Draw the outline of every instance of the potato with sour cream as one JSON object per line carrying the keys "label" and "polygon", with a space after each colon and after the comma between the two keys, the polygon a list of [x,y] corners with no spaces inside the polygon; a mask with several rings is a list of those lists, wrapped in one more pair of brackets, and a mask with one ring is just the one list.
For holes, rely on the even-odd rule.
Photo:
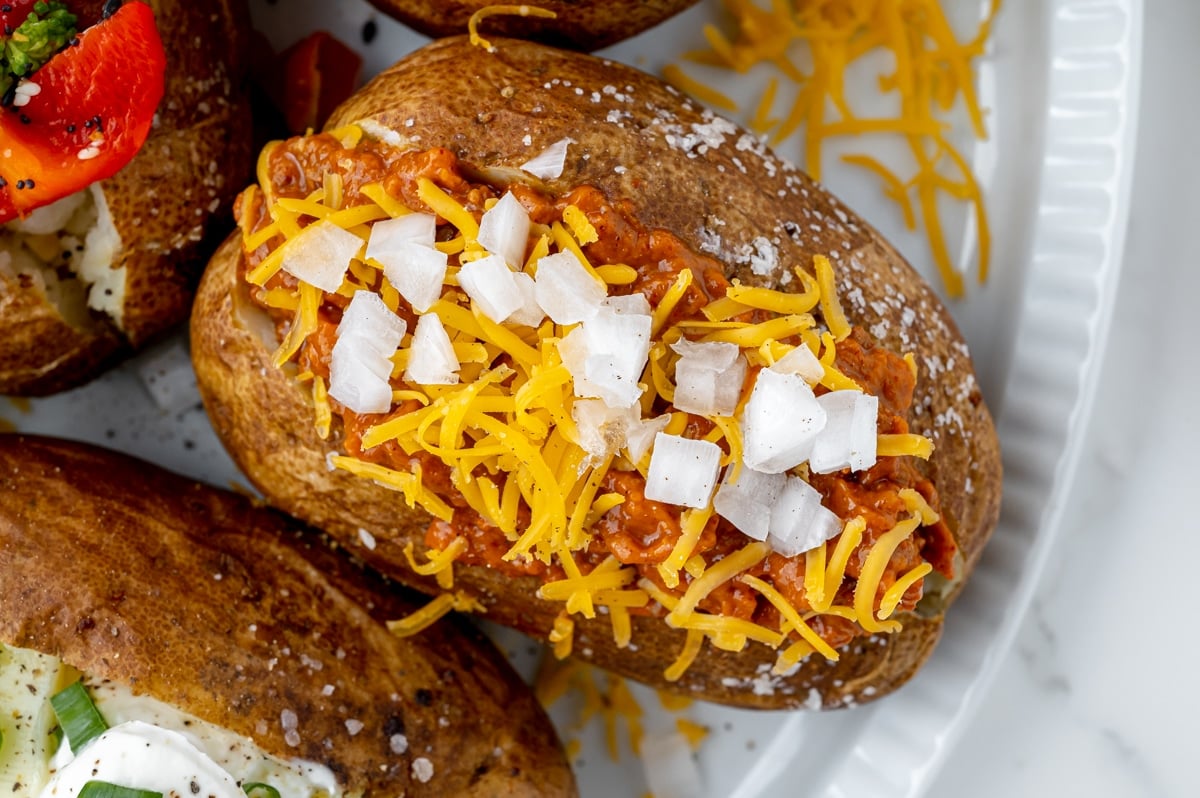
{"label": "potato with sour cream", "polygon": [[573,779],[548,720],[523,683],[479,633],[464,625],[446,624],[416,638],[398,639],[386,626],[414,609],[397,589],[365,573],[283,518],[233,494],[208,488],[121,455],[78,444],[11,435],[0,436],[0,580],[6,592],[0,615],[0,782],[16,796],[86,797],[89,780],[165,795],[241,796],[254,784],[268,785],[262,795],[333,797],[366,795],[509,796],[575,795]]}

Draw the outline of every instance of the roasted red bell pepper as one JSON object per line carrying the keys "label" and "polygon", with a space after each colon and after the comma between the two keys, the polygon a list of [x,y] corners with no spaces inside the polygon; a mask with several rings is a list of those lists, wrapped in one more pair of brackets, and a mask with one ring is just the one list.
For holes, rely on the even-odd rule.
{"label": "roasted red bell pepper", "polygon": [[[144,2],[129,2],[90,28],[27,79],[37,87],[37,94],[26,94],[21,105],[14,103],[0,109],[0,224],[110,177],[130,162],[144,143],[165,88],[166,58],[151,9]],[[5,1],[13,16],[28,15],[30,3]]]}
{"label": "roasted red bell pepper", "polygon": [[37,0],[3,0],[0,4],[0,31],[5,35],[10,35],[25,21]]}

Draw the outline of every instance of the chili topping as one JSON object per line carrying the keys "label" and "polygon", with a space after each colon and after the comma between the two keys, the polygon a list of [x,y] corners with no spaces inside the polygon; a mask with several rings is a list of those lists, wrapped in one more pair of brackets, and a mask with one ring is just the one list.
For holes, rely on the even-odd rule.
{"label": "chili topping", "polygon": [[452,593],[454,562],[541,578],[540,597],[564,605],[550,638],[560,656],[570,651],[575,616],[609,615],[618,646],[631,644],[631,615],[649,615],[688,632],[688,641],[666,678],[679,679],[704,641],[735,651],[755,641],[778,649],[777,671],[785,672],[814,651],[831,660],[855,636],[898,630],[895,614],[915,608],[930,572],[953,578],[955,542],[939,513],[938,492],[915,465],[933,451],[931,442],[907,429],[917,372],[911,359],[885,349],[842,316],[829,260],[795,265],[800,292],[787,293],[728,282],[724,265],[666,231],[641,225],[630,205],[587,185],[557,196],[523,183],[500,187],[481,182],[447,149],[399,150],[351,128],[269,144],[260,158],[259,184],[243,193],[236,208],[246,253],[242,268],[252,299],[274,319],[280,343],[276,364],[293,363],[312,396],[316,428],[335,448],[329,464],[394,488],[432,515],[423,552],[408,548],[409,563],[445,588],[438,612],[470,602]]}

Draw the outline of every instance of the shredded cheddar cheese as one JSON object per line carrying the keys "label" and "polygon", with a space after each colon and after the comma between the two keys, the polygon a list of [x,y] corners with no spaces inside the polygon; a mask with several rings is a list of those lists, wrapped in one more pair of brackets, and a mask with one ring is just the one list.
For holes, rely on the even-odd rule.
{"label": "shredded cheddar cheese", "polygon": [[529,16],[552,19],[558,16],[552,11],[534,5],[514,4],[485,6],[474,12],[468,21],[468,29],[470,40],[473,45],[481,47],[490,52],[494,52],[494,48],[488,40],[483,38],[478,32],[479,24],[488,17],[504,15]]}
{"label": "shredded cheddar cheese", "polygon": [[[972,62],[982,56],[1002,0],[992,0],[975,36],[964,42],[952,30],[940,0],[771,0],[767,8],[755,0],[723,0],[735,27],[731,36],[711,24],[703,30],[710,49],[686,54],[693,63],[730,69],[743,74],[758,64],[769,64],[798,89],[782,116],[773,115],[779,94],[778,77],[771,76],[747,121],[749,127],[778,143],[804,127],[804,167],[820,181],[825,141],[835,137],[883,134],[902,136],[917,166],[916,174],[905,180],[879,160],[862,153],[845,154],[843,161],[871,172],[882,181],[885,195],[899,204],[906,226],[916,228],[918,208],[936,266],[949,296],[961,296],[965,289],[960,271],[954,266],[941,221],[940,198],[946,196],[969,205],[979,238],[978,282],[986,281],[990,266],[991,236],[983,194],[970,166],[948,134],[947,113],[958,104],[964,107],[974,136],[986,139],[985,113],[975,92]],[[888,52],[893,71],[879,76],[879,91],[898,95],[899,113],[873,119],[860,115],[846,90],[846,75],[861,59],[875,52]],[[700,100],[728,112],[738,112],[738,105],[673,64],[663,69],[664,79]],[[800,43],[812,62],[807,72],[795,64],[795,45]]]}

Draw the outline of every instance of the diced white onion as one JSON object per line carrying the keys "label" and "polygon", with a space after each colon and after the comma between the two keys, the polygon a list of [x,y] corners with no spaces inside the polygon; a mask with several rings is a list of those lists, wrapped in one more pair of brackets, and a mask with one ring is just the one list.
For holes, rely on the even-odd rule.
{"label": "diced white onion", "polygon": [[590,318],[596,314],[607,294],[606,287],[595,279],[571,251],[562,251],[543,257],[538,261],[535,282],[535,294],[538,304],[557,325],[574,324]]}
{"label": "diced white onion", "polygon": [[363,247],[363,240],[326,219],[305,227],[287,246],[282,262],[282,269],[295,277],[328,293],[334,293],[340,288],[351,261]]}
{"label": "diced white onion", "polygon": [[358,290],[345,310],[337,331],[337,338],[331,354],[329,395],[352,411],[358,413],[384,413],[390,409],[392,397],[390,379],[392,364],[390,358],[399,346],[406,331],[406,322],[391,311],[376,293]]}
{"label": "diced white onion", "polygon": [[801,478],[788,475],[785,484],[771,511],[768,543],[773,551],[785,557],[792,557],[814,548],[840,533],[842,524],[838,516],[821,504],[821,494]]}
{"label": "diced white onion", "polygon": [[509,316],[510,323],[534,327],[539,326],[546,315],[537,301],[535,285],[533,278],[524,272],[517,272],[512,276],[522,298],[522,306]]}
{"label": "diced white onion", "polygon": [[574,402],[572,408],[572,416],[579,434],[579,444],[589,455],[589,464],[596,464],[625,446],[629,429],[640,424],[640,413],[638,408],[612,408],[599,399],[581,399]]}
{"label": "diced white onion", "polygon": [[499,256],[513,269],[521,269],[524,265],[530,226],[530,219],[526,210],[511,192],[507,192],[493,207],[483,214],[480,224],[477,242],[489,252]]}
{"label": "diced white onion", "polygon": [[650,342],[651,316],[619,313],[608,307],[601,307],[593,317],[583,323],[560,342],[559,347],[564,364],[572,374],[575,394],[580,397],[602,399],[612,407],[630,407],[641,398],[640,378],[648,357]]}
{"label": "diced white onion", "polygon": [[405,380],[420,385],[455,384],[459,381],[457,373],[460,367],[451,342],[438,314],[429,313],[419,317],[410,346],[411,350],[409,364],[404,376]]}
{"label": "diced white onion", "polygon": [[670,421],[672,417],[668,414],[651,419],[639,420],[636,424],[630,425],[626,432],[626,451],[629,460],[636,465],[640,463],[650,448],[656,435],[664,430]]}
{"label": "diced white onion", "polygon": [[505,321],[524,305],[524,297],[514,278],[514,274],[499,255],[492,254],[486,257],[463,264],[458,274],[459,283],[469,296],[486,316],[494,322],[501,323]]}
{"label": "diced white onion", "polygon": [[706,794],[702,777],[687,740],[680,732],[648,734],[641,739],[640,754],[643,762],[648,790],[656,798],[694,798]]}
{"label": "diced white onion", "polygon": [[447,255],[435,249],[413,244],[398,244],[394,249],[379,253],[375,259],[384,267],[384,273],[390,283],[418,313],[425,313],[441,295],[447,267]]}
{"label": "diced white onion", "polygon": [[391,408],[392,390],[388,380],[378,373],[377,362],[369,358],[355,356],[353,348],[347,347],[342,341],[354,341],[360,346],[363,340],[355,337],[342,339],[335,345],[330,364],[330,380],[329,395],[354,413],[386,413]]}
{"label": "diced white onion", "polygon": [[768,474],[751,469],[743,464],[736,482],[731,481],[735,470],[732,465],[726,469],[725,476],[714,498],[714,508],[719,515],[727,520],[747,536],[760,541],[767,539],[770,525],[771,509],[782,491],[787,479],[785,474]]}
{"label": "diced white onion", "polygon": [[801,344],[790,351],[772,365],[771,370],[781,373],[797,374],[802,377],[811,385],[818,383],[823,377],[825,371],[824,367],[808,346]]}
{"label": "diced white onion", "polygon": [[656,434],[644,492],[647,499],[695,508],[702,508],[707,506],[717,479],[722,451],[716,444],[707,441],[695,440],[660,432]]}
{"label": "diced white onion", "polygon": [[768,473],[783,473],[808,459],[817,435],[826,424],[826,412],[817,401],[812,390],[802,377],[792,374],[781,374],[768,369],[759,372],[752,392],[743,412],[744,462],[754,469]]}
{"label": "diced white onion", "polygon": [[857,471],[872,467],[876,459],[878,398],[856,390],[838,390],[819,396],[818,401],[827,412],[827,424],[815,440],[809,462],[810,468],[814,473],[825,474],[848,468]]}
{"label": "diced white onion", "polygon": [[375,222],[372,226],[365,257],[379,260],[379,254],[395,251],[399,247],[412,245],[433,248],[436,237],[436,216],[425,213],[412,213],[399,217]]}
{"label": "diced white onion", "polygon": [[676,366],[675,378],[676,388],[673,403],[679,410],[700,415],[732,416],[739,400],[748,365],[736,344],[715,342],[695,343],[682,339],[671,346],[681,357]]}
{"label": "diced white onion", "polygon": [[561,176],[565,163],[568,147],[573,140],[569,138],[564,138],[552,144],[533,158],[518,167],[536,177],[543,179],[553,179]]}
{"label": "diced white onion", "polygon": [[356,291],[344,311],[337,330],[337,336],[352,335],[359,335],[373,341],[378,351],[385,357],[391,357],[399,346],[407,330],[407,322],[388,308],[379,295],[371,291]]}
{"label": "diced white onion", "polygon": [[610,308],[616,313],[621,314],[652,315],[652,309],[648,301],[643,294],[639,293],[634,294],[609,296],[602,302],[603,306]]}

